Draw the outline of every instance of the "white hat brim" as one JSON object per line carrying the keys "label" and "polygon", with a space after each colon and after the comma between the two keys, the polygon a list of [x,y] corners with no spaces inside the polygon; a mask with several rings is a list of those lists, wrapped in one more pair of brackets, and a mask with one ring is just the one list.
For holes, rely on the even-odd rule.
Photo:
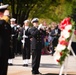
{"label": "white hat brim", "polygon": [[0,9],[6,9],[8,6],[8,4],[0,6]]}

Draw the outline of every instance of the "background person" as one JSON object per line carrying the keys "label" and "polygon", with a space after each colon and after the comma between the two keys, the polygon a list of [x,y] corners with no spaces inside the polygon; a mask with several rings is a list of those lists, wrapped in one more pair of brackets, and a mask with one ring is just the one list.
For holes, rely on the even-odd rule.
{"label": "background person", "polygon": [[74,30],[73,29],[72,39],[71,46],[76,56],[76,26]]}
{"label": "background person", "polygon": [[15,24],[16,19],[15,18],[11,18],[10,20],[11,32],[11,44],[9,52],[9,56],[8,65],[13,65],[13,60],[15,56],[16,48],[17,47],[16,44],[17,43],[16,38],[17,37],[16,32],[16,22]]}
{"label": "background person", "polygon": [[9,22],[9,20],[8,16],[5,16],[4,13],[8,6],[9,5],[4,5],[0,6],[0,75],[7,75],[8,63],[8,56],[9,52],[10,40],[11,32],[11,28],[8,22]]}
{"label": "background person", "polygon": [[30,34],[29,29],[30,29],[29,25],[30,21],[29,20],[25,20],[24,23],[24,25],[21,31],[22,41],[22,43],[24,46],[22,50],[22,54],[23,62],[23,66],[28,66],[30,57],[30,50],[31,52],[30,47]]}

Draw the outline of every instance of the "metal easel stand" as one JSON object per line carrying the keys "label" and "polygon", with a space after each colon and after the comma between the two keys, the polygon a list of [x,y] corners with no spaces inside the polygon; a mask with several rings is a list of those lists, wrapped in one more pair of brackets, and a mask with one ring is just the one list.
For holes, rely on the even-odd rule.
{"label": "metal easel stand", "polygon": [[[69,56],[67,57],[66,58],[64,62],[61,67],[59,74],[60,75],[62,75],[64,70],[64,75],[67,75],[67,71],[68,61]],[[76,56],[72,48],[71,47],[72,40],[73,38],[73,33],[72,35],[69,42],[68,47],[67,47],[69,51],[71,51],[75,59],[76,59]]]}
{"label": "metal easel stand", "polygon": [[[59,75],[62,75],[64,70],[64,75],[67,75],[67,71],[68,61],[69,56],[67,57],[66,58],[64,62],[61,67]],[[71,49],[70,51],[72,52],[73,56],[75,59],[76,61],[76,56],[72,48]]]}
{"label": "metal easel stand", "polygon": [[62,75],[64,67],[64,64],[62,64],[59,75]]}
{"label": "metal easel stand", "polygon": [[[68,63],[68,59],[70,55],[67,57],[66,58],[64,63],[65,64],[61,66],[63,66],[63,70],[62,71],[64,71],[64,75],[67,75],[67,69]],[[73,56],[75,59],[76,61],[76,56],[72,48],[69,50],[72,52]],[[60,75],[62,75],[62,72],[61,73]]]}
{"label": "metal easel stand", "polygon": [[67,75],[67,68],[68,62],[68,58],[67,56],[64,62],[61,67],[59,75],[62,75],[64,71],[64,75]]}

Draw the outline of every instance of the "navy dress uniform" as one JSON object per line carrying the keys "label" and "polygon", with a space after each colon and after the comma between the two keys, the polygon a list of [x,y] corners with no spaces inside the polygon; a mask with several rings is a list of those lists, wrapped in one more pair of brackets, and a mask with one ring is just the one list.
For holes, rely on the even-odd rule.
{"label": "navy dress uniform", "polygon": [[16,46],[16,38],[17,34],[16,31],[16,27],[15,23],[16,19],[15,18],[11,18],[10,20],[11,24],[10,23],[11,29],[11,44],[9,52],[9,56],[8,65],[13,65],[13,60],[15,56]]}
{"label": "navy dress uniform", "polygon": [[[8,22],[9,22],[9,20],[8,16],[4,16],[4,14],[3,14],[6,9],[7,9],[8,5],[3,5],[1,6],[0,7],[0,15],[1,13],[0,18],[0,75],[7,75],[8,63],[8,57],[10,44],[11,28]],[[7,21],[7,19],[8,19],[8,20]]]}
{"label": "navy dress uniform", "polygon": [[30,57],[30,50],[31,52],[30,47],[30,41],[31,35],[29,30],[30,30],[29,24],[29,20],[25,20],[24,23],[24,27],[23,27],[21,32],[22,40],[22,45],[24,45],[23,49],[22,50],[22,54],[23,62],[23,66],[28,66]]}
{"label": "navy dress uniform", "polygon": [[22,54],[21,49],[22,51],[22,46],[20,34],[21,34],[21,26],[19,25],[15,26],[17,27],[16,30],[17,40],[16,38],[17,43],[16,44],[16,50],[15,54],[18,56]]}
{"label": "navy dress uniform", "polygon": [[40,74],[39,69],[41,56],[41,52],[43,44],[42,39],[43,32],[42,31],[39,27],[38,29],[38,20],[39,22],[38,18],[34,18],[32,21],[33,26],[30,30],[32,36],[31,40],[31,44],[32,54],[32,74]]}

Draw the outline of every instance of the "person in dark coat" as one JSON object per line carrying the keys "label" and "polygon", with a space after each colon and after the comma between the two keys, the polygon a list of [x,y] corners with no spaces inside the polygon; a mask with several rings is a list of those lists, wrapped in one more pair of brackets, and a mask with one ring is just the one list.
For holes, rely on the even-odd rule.
{"label": "person in dark coat", "polygon": [[52,38],[52,47],[53,45],[52,49],[53,47],[52,52],[52,56],[54,54],[55,50],[54,50],[58,43],[58,39],[60,35],[60,31],[61,32],[58,26],[55,22],[52,22],[51,27],[52,25],[51,30],[51,34],[50,35]]}
{"label": "person in dark coat", "polygon": [[30,29],[29,25],[30,21],[29,20],[25,20],[24,23],[24,25],[21,31],[22,41],[23,48],[22,51],[23,64],[23,66],[28,66],[30,57],[30,50],[31,52],[30,47],[30,34],[29,29]]}
{"label": "person in dark coat", "polygon": [[6,15],[5,17],[4,13],[8,6],[9,5],[4,5],[0,6],[0,75],[7,75],[8,65],[8,57],[10,44],[10,38],[11,32],[11,28],[8,22],[9,22],[9,17]]}
{"label": "person in dark coat", "polygon": [[15,56],[16,47],[18,46],[16,46],[17,40],[16,39],[17,35],[16,30],[16,22],[15,24],[16,19],[15,18],[11,18],[10,20],[11,32],[11,44],[9,52],[9,56],[8,65],[13,65],[13,60]]}
{"label": "person in dark coat", "polygon": [[38,18],[34,18],[31,22],[32,22],[33,26],[30,30],[32,36],[31,40],[31,44],[32,54],[32,73],[33,75],[38,74],[40,74],[39,69],[41,56],[41,51],[43,47],[43,43],[42,39],[43,31],[41,28],[41,26],[38,27],[38,22],[39,22]]}
{"label": "person in dark coat", "polygon": [[[73,31],[72,35],[72,39],[71,46],[74,53],[76,56],[76,27]],[[71,54],[73,54],[72,52]]]}

